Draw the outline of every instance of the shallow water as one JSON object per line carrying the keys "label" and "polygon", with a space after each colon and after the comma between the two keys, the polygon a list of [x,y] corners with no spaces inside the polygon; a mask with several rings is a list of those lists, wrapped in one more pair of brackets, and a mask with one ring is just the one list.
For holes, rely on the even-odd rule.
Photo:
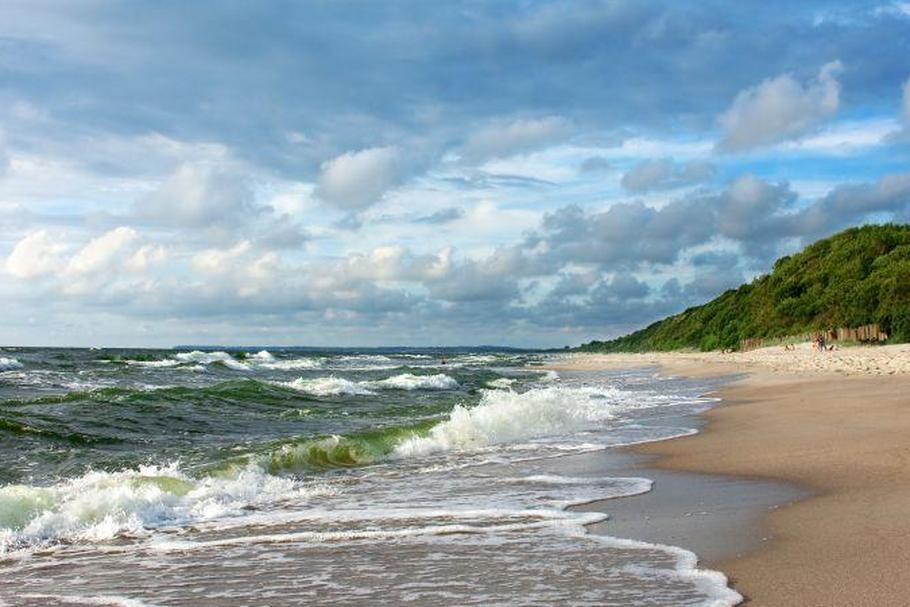
{"label": "shallow water", "polygon": [[523,353],[425,351],[248,353],[147,351],[26,350],[2,352],[10,368],[0,372],[0,456],[4,462],[0,502],[0,599],[15,605],[295,605],[319,600],[336,604],[533,605],[732,605],[739,599],[720,574],[695,569],[695,556],[681,549],[587,534],[584,526],[604,519],[603,514],[568,511],[569,505],[648,492],[649,479],[553,473],[553,459],[693,432],[678,421],[711,405],[703,384],[658,378],[649,370],[569,380],[535,368],[542,357]]}

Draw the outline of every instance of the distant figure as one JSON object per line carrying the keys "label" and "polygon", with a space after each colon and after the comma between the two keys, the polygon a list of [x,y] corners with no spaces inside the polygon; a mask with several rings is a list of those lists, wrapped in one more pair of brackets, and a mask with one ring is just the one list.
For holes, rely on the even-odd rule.
{"label": "distant figure", "polygon": [[818,339],[819,351],[827,351],[826,342],[826,340],[824,334],[820,334]]}

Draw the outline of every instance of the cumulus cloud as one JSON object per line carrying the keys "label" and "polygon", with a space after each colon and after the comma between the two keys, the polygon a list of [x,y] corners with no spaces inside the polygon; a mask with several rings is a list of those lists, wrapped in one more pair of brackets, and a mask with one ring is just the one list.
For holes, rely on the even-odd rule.
{"label": "cumulus cloud", "polygon": [[74,276],[79,276],[109,269],[112,264],[124,261],[124,250],[135,242],[139,236],[135,229],[127,227],[118,227],[92,240],[73,256],[66,267],[65,273]]}
{"label": "cumulus cloud", "polygon": [[401,153],[395,146],[369,148],[343,154],[322,164],[316,188],[315,195],[324,201],[345,210],[354,211],[361,210],[377,202],[386,191],[399,184],[404,178],[404,168]]}
{"label": "cumulus cloud", "polygon": [[44,230],[38,230],[27,235],[17,243],[6,260],[5,265],[7,272],[19,278],[27,279],[52,273],[57,271],[62,267],[61,256],[66,247]]}
{"label": "cumulus cloud", "polygon": [[[244,240],[229,248],[215,248],[205,249],[192,257],[192,268],[195,273],[193,277],[202,291],[214,296],[219,293],[247,298],[261,295],[267,297],[276,295],[283,287],[279,283],[280,261],[278,255],[273,251],[258,249],[249,240]],[[286,294],[277,298],[278,302],[288,299]]]}
{"label": "cumulus cloud", "polygon": [[813,238],[847,226],[856,224],[875,216],[885,216],[900,222],[910,222],[910,172],[887,175],[878,181],[867,183],[839,185],[815,203],[786,218],[788,230],[794,234],[804,235]]}
{"label": "cumulus cloud", "polygon": [[503,158],[535,150],[564,140],[570,136],[572,131],[571,123],[559,115],[535,119],[521,119],[495,122],[478,131],[469,137],[461,149],[461,157],[464,162],[476,164],[495,158]]}
{"label": "cumulus cloud", "polygon": [[673,264],[681,250],[706,241],[713,235],[711,223],[698,219],[705,213],[698,200],[683,197],[657,210],[639,201],[616,203],[604,211],[588,213],[576,205],[567,206],[545,216],[539,233],[529,238],[528,244],[538,246],[543,243],[547,251],[546,255],[556,263],[583,262],[603,264],[615,268],[653,263]]}
{"label": "cumulus cloud", "polygon": [[640,162],[622,176],[621,185],[632,192],[644,192],[652,190],[661,190],[682,187],[708,181],[716,175],[716,168],[711,163],[695,161],[691,162],[677,163],[667,159],[659,159]]}
{"label": "cumulus cloud", "polygon": [[248,221],[261,211],[255,207],[252,194],[243,180],[233,170],[208,164],[187,163],[182,165],[153,192],[137,201],[133,207],[134,216],[139,220],[154,224],[182,228],[200,228],[214,226],[236,225]]}
{"label": "cumulus cloud", "polygon": [[760,84],[739,93],[728,110],[721,115],[719,121],[725,134],[717,146],[722,150],[741,151],[798,137],[809,131],[821,121],[837,112],[840,104],[840,85],[836,77],[842,70],[841,61],[833,61],[823,65],[816,78],[803,84],[788,73],[765,80]]}

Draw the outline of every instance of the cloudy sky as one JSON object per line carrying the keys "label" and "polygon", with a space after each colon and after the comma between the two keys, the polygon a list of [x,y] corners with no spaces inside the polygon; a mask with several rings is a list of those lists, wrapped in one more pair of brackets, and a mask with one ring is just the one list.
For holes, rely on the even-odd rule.
{"label": "cloudy sky", "polygon": [[307,345],[427,345],[492,344],[558,346],[617,335],[712,297],[767,270],[775,258],[847,226],[876,221],[910,221],[910,2],[604,2],[371,2],[124,2],[5,0],[0,12],[0,343],[27,345],[169,345],[184,343]]}

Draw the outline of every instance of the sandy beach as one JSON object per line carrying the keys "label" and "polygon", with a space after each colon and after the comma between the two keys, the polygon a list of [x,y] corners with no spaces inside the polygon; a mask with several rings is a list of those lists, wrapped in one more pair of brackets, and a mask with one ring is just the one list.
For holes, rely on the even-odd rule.
{"label": "sandy beach", "polygon": [[667,373],[686,376],[705,376],[744,372],[745,377],[720,391],[724,404],[706,413],[707,428],[696,436],[640,446],[636,452],[657,456],[655,466],[665,469],[790,482],[811,492],[811,497],[771,509],[762,524],[769,541],[743,555],[709,564],[725,572],[751,605],[786,606],[863,606],[904,605],[910,593],[910,547],[910,523],[906,516],[910,506],[910,346],[858,347],[820,353],[804,345],[794,351],[772,348],[743,353],[679,353],[632,355],[579,355],[568,358],[559,365],[566,370],[593,370],[657,364]]}

